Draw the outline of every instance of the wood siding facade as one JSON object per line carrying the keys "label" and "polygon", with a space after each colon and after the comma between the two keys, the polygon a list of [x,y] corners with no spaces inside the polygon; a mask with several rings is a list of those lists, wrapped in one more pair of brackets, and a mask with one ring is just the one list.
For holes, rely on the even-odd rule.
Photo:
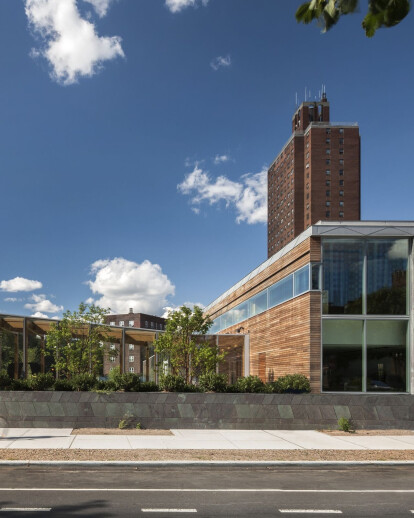
{"label": "wood siding facade", "polygon": [[[219,334],[235,333],[242,327],[241,333],[250,335],[250,374],[259,376],[265,381],[271,381],[283,375],[297,373],[303,374],[310,378],[313,392],[320,392],[321,364],[320,358],[321,348],[321,293],[316,291],[305,293],[224,330]],[[209,309],[209,315],[213,319],[307,264],[320,261],[320,238],[311,237],[301,243],[229,295],[215,306]]]}

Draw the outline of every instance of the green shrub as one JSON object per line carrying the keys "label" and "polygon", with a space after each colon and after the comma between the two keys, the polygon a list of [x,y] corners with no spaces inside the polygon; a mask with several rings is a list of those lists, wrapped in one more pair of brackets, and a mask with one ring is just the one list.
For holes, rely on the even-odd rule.
{"label": "green shrub", "polygon": [[[116,391],[117,389],[117,385],[114,381],[114,380],[109,379],[104,381],[103,382],[103,386],[102,390],[112,391]],[[101,381],[100,384],[102,383]]]}
{"label": "green shrub", "polygon": [[161,377],[160,381],[160,385],[161,389],[170,392],[182,392],[186,391],[187,385],[184,378],[178,375],[169,374]]}
{"label": "green shrub", "polygon": [[28,378],[28,383],[31,389],[35,391],[43,391],[49,389],[53,387],[55,381],[54,377],[52,373],[48,373],[46,374],[41,374],[33,375]]}
{"label": "green shrub", "polygon": [[199,393],[204,392],[204,389],[201,387],[191,383],[189,384],[185,384],[184,388],[181,390],[179,391],[186,392],[195,392]]}
{"label": "green shrub", "polygon": [[200,375],[199,380],[198,378],[199,387],[205,391],[220,392],[226,392],[227,388],[228,380],[227,375],[223,374],[219,374],[212,372]]}
{"label": "green shrub", "polygon": [[274,393],[308,393],[311,391],[309,379],[305,376],[301,374],[293,374],[280,377],[274,382],[268,384],[270,391]]}
{"label": "green shrub", "polygon": [[154,382],[150,381],[147,382],[142,382],[141,381],[139,390],[142,392],[157,392],[160,390],[158,385]]}
{"label": "green shrub", "polygon": [[91,374],[80,374],[72,377],[71,381],[75,391],[89,391],[95,387],[97,380],[95,376]]}
{"label": "green shrub", "polygon": [[1,372],[0,370],[0,390],[10,390],[11,388],[12,380],[9,376],[6,371],[2,370]]}
{"label": "green shrub", "polygon": [[128,423],[126,419],[123,419],[119,421],[118,426],[119,429],[126,429],[128,427]]}
{"label": "green shrub", "polygon": [[264,382],[257,376],[251,376],[253,375],[245,377],[239,378],[236,382],[234,386],[237,392],[246,393],[259,393],[266,392],[266,386]]}
{"label": "green shrub", "polygon": [[135,392],[140,390],[140,378],[138,375],[131,373],[126,373],[120,374],[114,376],[113,380],[118,390],[122,390],[126,392]]}
{"label": "green shrub", "polygon": [[55,391],[74,391],[75,389],[71,381],[72,380],[65,379],[59,378],[61,379],[56,379],[54,383],[54,387],[53,387]]}
{"label": "green shrub", "polygon": [[15,379],[11,380],[10,390],[17,391],[31,391],[31,387],[28,379],[19,379],[13,380]]}
{"label": "green shrub", "polygon": [[128,412],[124,414],[123,418],[119,421],[118,426],[119,429],[128,429],[135,428],[138,422],[136,418],[131,412]]}
{"label": "green shrub", "polygon": [[338,429],[344,432],[350,433],[351,431],[351,424],[349,420],[346,418],[342,417],[338,419]]}
{"label": "green shrub", "polygon": [[94,387],[94,391],[103,391],[107,390],[106,381],[107,380],[97,379]]}

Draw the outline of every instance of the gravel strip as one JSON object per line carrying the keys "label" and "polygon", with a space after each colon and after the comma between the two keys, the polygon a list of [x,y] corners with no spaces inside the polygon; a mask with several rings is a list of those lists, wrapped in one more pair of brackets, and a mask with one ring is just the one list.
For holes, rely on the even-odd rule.
{"label": "gravel strip", "polygon": [[414,430],[406,430],[396,429],[384,430],[354,430],[350,432],[346,432],[339,430],[317,430],[323,433],[334,436],[349,436],[353,435],[362,436],[403,436],[414,435]]}
{"label": "gravel strip", "polygon": [[72,430],[71,435],[127,435],[162,436],[173,435],[170,430],[152,429],[126,429],[112,428],[114,429],[106,428],[76,428]]}
{"label": "gravel strip", "polygon": [[375,461],[414,461],[414,450],[278,450],[158,450],[67,450],[55,449],[33,450],[11,449],[0,449],[0,460],[14,460],[33,461],[37,460],[54,461],[169,461],[177,460],[184,461],[212,460],[219,461]]}

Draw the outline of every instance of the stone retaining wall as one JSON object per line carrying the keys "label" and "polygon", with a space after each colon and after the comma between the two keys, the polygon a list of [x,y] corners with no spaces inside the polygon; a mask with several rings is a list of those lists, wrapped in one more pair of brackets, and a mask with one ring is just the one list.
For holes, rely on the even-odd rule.
{"label": "stone retaining wall", "polygon": [[245,394],[181,393],[112,393],[106,394],[90,392],[5,392],[0,392],[0,425],[12,427],[117,427],[120,420],[129,416],[146,428],[168,429],[173,428],[187,428],[210,429],[216,428],[239,429],[316,429],[336,427],[338,418],[343,417],[350,419],[357,428],[414,429],[414,395],[337,395]]}

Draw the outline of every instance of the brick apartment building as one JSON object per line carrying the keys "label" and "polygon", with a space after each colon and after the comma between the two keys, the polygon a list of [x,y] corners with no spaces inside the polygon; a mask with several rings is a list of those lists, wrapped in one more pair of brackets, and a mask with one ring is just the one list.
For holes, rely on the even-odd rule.
{"label": "brick apartment building", "polygon": [[270,257],[310,226],[318,221],[358,221],[360,217],[360,139],[358,123],[330,123],[330,107],[325,92],[319,102],[303,102],[292,116],[292,135],[268,170],[268,257]]}
{"label": "brick apartment building", "polygon": [[[149,364],[153,355],[152,351],[147,342],[142,342],[130,340],[126,336],[125,345],[125,349],[120,355],[119,344],[115,343],[110,344],[110,349],[118,351],[112,355],[110,354],[104,358],[104,374],[108,374],[114,367],[119,367],[122,361],[123,367],[123,371],[138,374],[144,374],[147,370],[147,364]],[[106,324],[119,327],[147,329],[154,331],[165,329],[166,319],[157,316],[140,313],[134,313],[131,307],[129,313],[108,315],[106,318]]]}
{"label": "brick apartment building", "polygon": [[166,319],[161,317],[140,313],[134,313],[131,307],[128,314],[118,314],[108,315],[106,318],[106,323],[110,325],[124,327],[132,327],[144,329],[161,330],[165,330]]}

